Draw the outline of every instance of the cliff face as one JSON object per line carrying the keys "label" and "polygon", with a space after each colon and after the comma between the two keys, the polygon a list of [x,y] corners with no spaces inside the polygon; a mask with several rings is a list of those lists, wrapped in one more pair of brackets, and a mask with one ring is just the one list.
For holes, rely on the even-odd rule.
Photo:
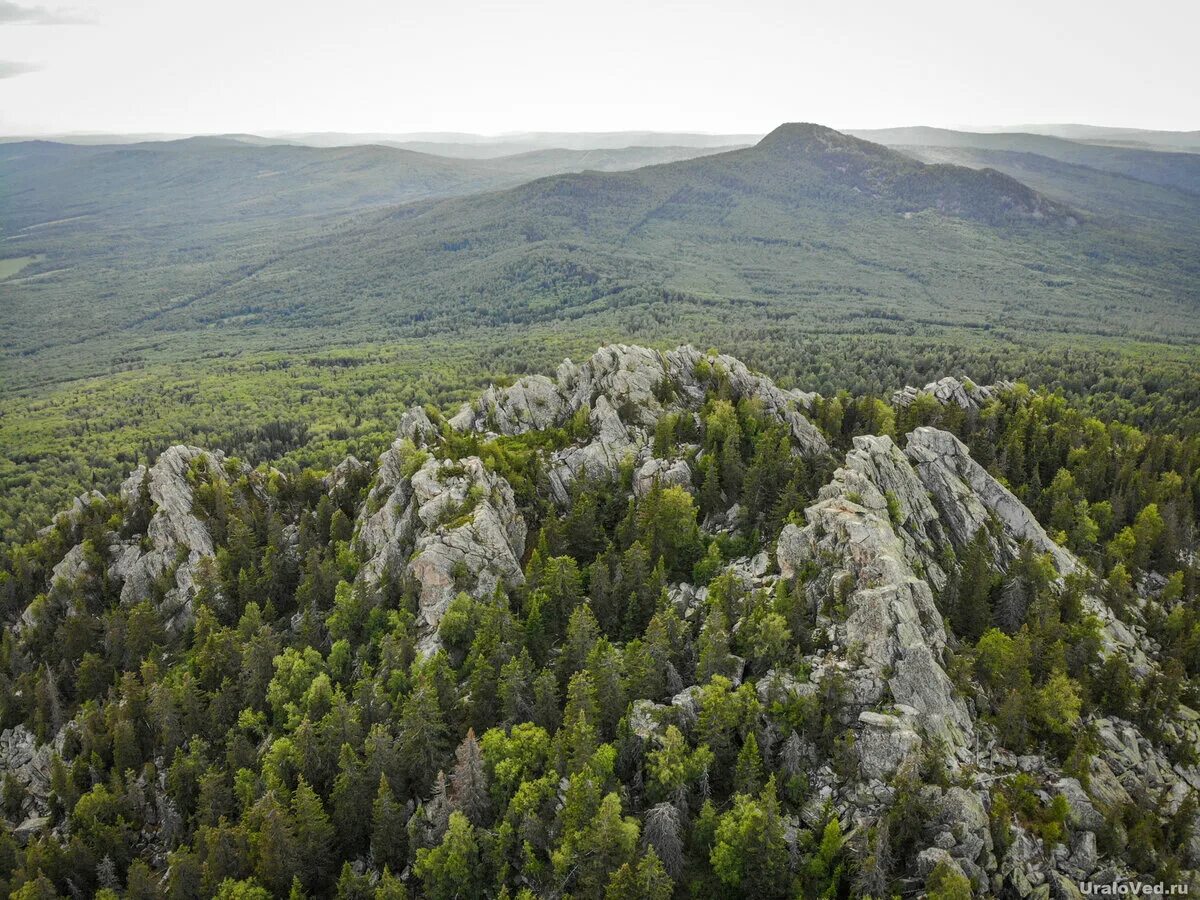
{"label": "cliff face", "polygon": [[[778,695],[828,698],[836,718],[854,738],[838,767],[764,718],[752,727],[808,767],[810,799],[800,817],[816,821],[830,807],[863,841],[896,801],[898,782],[933,760],[951,773],[946,781],[919,785],[920,801],[929,812],[908,875],[921,878],[939,865],[965,874],[980,892],[1031,897],[1076,897],[1076,881],[1132,877],[1127,860],[1098,851],[1107,811],[1154,796],[1166,817],[1180,812],[1191,790],[1200,790],[1200,769],[1174,760],[1130,723],[1108,716],[1079,723],[1095,730],[1097,746],[1084,771],[1067,776],[1061,764],[1042,756],[1016,756],[1004,747],[953,669],[962,644],[948,628],[938,599],[957,575],[957,562],[981,535],[1001,576],[1029,550],[1048,558],[1059,590],[1070,576],[1087,577],[1087,566],[1053,541],[1031,512],[948,432],[920,427],[898,441],[886,436],[860,436],[801,517],[725,568],[749,590],[774,590],[782,582],[799,590],[820,639],[794,672],[756,670],[734,656],[732,683],[753,678],[764,708]],[[667,353],[620,345],[600,350],[581,366],[565,361],[554,379],[534,375],[486,392],[439,428],[421,408],[406,413],[392,445],[372,468],[350,457],[321,486],[330,498],[370,481],[353,522],[350,544],[361,563],[354,578],[365,591],[406,584],[416,597],[416,651],[427,656],[442,650],[441,623],[460,592],[484,602],[499,589],[522,590],[531,525],[511,483],[474,455],[448,459],[443,448],[449,435],[510,436],[573,426],[572,437],[540,450],[542,499],[550,510],[568,505],[578,482],[633,472],[629,488],[637,498],[669,485],[697,494],[696,450],[665,460],[653,456],[654,426],[667,414],[697,419],[717,375],[729,400],[747,400],[784,430],[792,455],[813,461],[830,456],[829,443],[809,418],[815,396],[781,389],[730,357],[704,355],[687,346]],[[59,528],[73,538],[49,580],[69,584],[102,562],[123,606],[152,601],[171,632],[190,626],[206,570],[220,551],[202,495],[237,478],[252,495],[265,476],[230,464],[219,452],[173,446],[148,469],[139,467],[120,490],[124,520],[99,548],[85,543],[79,524],[90,497],[59,517]],[[1029,775],[1041,796],[1065,798],[1070,813],[1062,840],[1050,843],[1019,822],[1008,822],[1004,847],[993,841],[993,784],[1020,774]],[[66,722],[53,745],[37,745],[22,727],[0,737],[0,772],[13,773],[27,792],[19,812],[28,832],[38,830],[49,807],[48,760],[80,724]],[[1086,590],[1080,603],[1096,625],[1104,656],[1120,655],[1139,679],[1157,674],[1156,649],[1138,626],[1123,623],[1094,591]],[[630,709],[630,726],[649,749],[659,745],[667,722],[694,723],[700,686],[681,683],[663,703],[639,700]],[[935,401],[973,409],[1006,387],[979,389],[955,381],[926,388]],[[671,583],[670,600],[684,621],[693,621],[708,597],[705,584]],[[1197,715],[1183,707],[1178,717],[1162,724],[1185,743],[1200,747]],[[31,605],[15,628],[30,629],[54,611],[46,599]],[[295,545],[299,514],[281,507],[268,509]],[[1193,838],[1189,864],[1200,865],[1200,844]],[[725,530],[728,522],[714,518],[705,528]],[[900,406],[919,392],[898,396]]]}

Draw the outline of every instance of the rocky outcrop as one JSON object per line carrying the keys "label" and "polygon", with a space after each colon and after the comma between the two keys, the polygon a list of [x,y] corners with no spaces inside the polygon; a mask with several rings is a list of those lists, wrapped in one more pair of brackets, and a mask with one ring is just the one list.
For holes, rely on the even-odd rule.
{"label": "rocky outcrop", "polygon": [[922,388],[907,386],[893,393],[891,400],[893,406],[906,407],[912,404],[919,396],[929,396],[944,406],[954,405],[964,410],[978,410],[1004,391],[1014,388],[1014,383],[1007,381],[999,381],[991,385],[978,386],[968,378],[960,379],[950,375],[937,381],[927,384]]}
{"label": "rocky outcrop", "polygon": [[[843,607],[828,624],[839,647],[850,661],[855,703],[863,706],[893,702],[910,730],[927,732],[944,741],[953,758],[966,750],[973,739],[970,718],[941,664],[947,638],[928,582],[916,574],[912,559],[923,552],[912,534],[928,536],[932,523],[929,509],[904,473],[903,459],[889,438],[858,438],[844,465],[805,512],[807,527],[786,526],[776,547],[780,568],[785,576],[809,566],[817,572],[806,588],[813,608]],[[905,500],[898,514],[913,521],[913,532],[902,538],[893,524],[886,492],[871,480],[871,473],[886,472],[885,483],[901,489]]]}
{"label": "rocky outcrop", "polygon": [[[972,458],[962,443],[947,432],[921,427],[907,437],[904,453],[888,437],[857,437],[844,463],[806,511],[806,527],[786,526],[776,542],[776,555],[782,577],[803,576],[811,606],[818,612],[818,624],[829,636],[830,650],[811,658],[813,682],[823,685],[839,674],[846,686],[840,721],[853,730],[861,781],[849,785],[821,767],[814,773],[811,789],[853,823],[873,823],[889,800],[884,782],[936,747],[930,736],[945,742],[948,763],[969,762],[975,784],[944,788],[921,786],[923,804],[940,811],[926,827],[916,865],[918,876],[942,862],[963,872],[980,892],[1023,897],[1073,896],[1074,884],[1091,879],[1125,881],[1136,874],[1118,867],[1101,868],[1096,836],[1106,828],[1105,813],[1148,796],[1157,797],[1163,815],[1177,815],[1190,792],[1200,790],[1200,768],[1173,760],[1129,723],[1098,716],[1085,723],[1098,737],[1086,788],[1039,755],[1019,757],[996,746],[989,729],[978,725],[953,690],[942,664],[946,638],[930,591],[947,577],[939,566],[946,545],[961,550],[984,528],[1000,566],[1007,567],[1025,543],[1050,557],[1060,576],[1087,573],[1084,564],[1052,541],[1027,508]],[[987,812],[992,784],[1020,773],[1033,774],[1044,803],[1061,794],[1068,802],[1068,833],[1064,843],[1053,847],[1011,822],[1012,840],[1003,854],[993,847]],[[1105,653],[1123,652],[1139,677],[1153,668],[1143,628],[1120,621],[1099,598],[1084,594],[1085,609],[1100,620]],[[1185,707],[1161,727],[1171,740],[1187,746],[1200,746],[1200,716]],[[1200,863],[1199,840],[1189,858]]]}
{"label": "rocky outcrop", "polygon": [[890,778],[906,760],[915,758],[922,746],[921,736],[913,729],[911,721],[907,723],[900,717],[863,710],[859,715],[859,727],[857,743],[861,771],[865,778],[884,780]]}
{"label": "rocky outcrop", "polygon": [[141,465],[121,487],[121,496],[134,503],[140,494],[145,481],[153,511],[144,540],[137,539],[117,548],[109,574],[121,584],[122,603],[135,603],[148,598],[157,598],[160,591],[159,610],[168,629],[177,632],[190,623],[193,614],[192,605],[197,589],[195,578],[201,560],[214,555],[213,542],[207,526],[195,507],[189,472],[195,464],[204,471],[200,477],[226,483],[225,456],[219,451],[206,451],[195,447],[175,446],[163,452],[150,470]]}
{"label": "rocky outcrop", "polygon": [[[360,577],[369,585],[377,584],[384,576],[412,578],[419,592],[418,645],[423,652],[431,652],[439,646],[437,631],[449,603],[460,590],[482,597],[490,596],[499,583],[511,588],[524,582],[521,561],[525,546],[526,526],[516,507],[511,487],[505,479],[489,471],[476,456],[456,461],[440,460],[428,455],[410,477],[403,473],[415,453],[410,447],[407,457],[403,448],[394,447],[381,457],[380,476],[371,492],[356,541],[365,561]],[[374,504],[381,504],[374,513],[367,514]]]}
{"label": "rocky outcrop", "polygon": [[[952,434],[935,428],[922,427],[908,435],[905,452],[912,462],[918,477],[933,499],[948,537],[958,550],[973,540],[978,531],[993,522],[1000,527],[987,529],[998,563],[1005,566],[1018,555],[1021,544],[1028,543],[1036,552],[1049,555],[1060,576],[1083,572],[1087,569],[1070,551],[1054,542],[1029,509],[971,457],[965,445]],[[1136,673],[1143,676],[1150,670],[1143,648],[1144,628],[1128,625],[1117,618],[1103,601],[1091,594],[1084,594],[1084,608],[1099,620],[1106,652],[1120,652],[1126,655]]]}
{"label": "rocky outcrop", "polygon": [[703,354],[688,345],[666,353],[638,346],[614,345],[600,349],[580,366],[566,359],[558,368],[555,380],[542,376],[526,376],[507,388],[490,387],[476,402],[465,404],[449,423],[457,431],[493,432],[506,435],[560,426],[582,410],[588,412],[589,438],[555,453],[549,464],[551,489],[558,503],[567,502],[571,484],[581,477],[614,476],[624,460],[631,457],[642,464],[650,430],[665,413],[695,412],[700,408],[715,378],[723,379],[733,400],[747,398],[755,401],[766,414],[787,425],[797,452],[812,456],[828,453],[828,443],[806,415],[816,395],[780,389],[769,378],[752,373],[741,361],[729,356]]}
{"label": "rocky outcrop", "polygon": [[634,494],[639,497],[645,496],[656,483],[661,487],[675,486],[684,488],[689,491],[693,490],[691,469],[684,459],[668,460],[651,458],[641,465],[634,474],[633,487]]}
{"label": "rocky outcrop", "polygon": [[33,733],[21,725],[0,732],[0,784],[9,776],[14,779],[20,791],[20,810],[14,825],[20,828],[23,824],[28,831],[40,818],[48,815],[51,790],[50,776],[52,759],[56,751],[61,749],[61,736],[55,744],[38,744]]}
{"label": "rocky outcrop", "polygon": [[1052,540],[1033,515],[1014,495],[971,458],[967,447],[951,433],[934,428],[924,427],[915,430],[908,436],[905,450],[925,488],[933,495],[942,519],[956,546],[966,546],[993,516],[998,521],[1008,539],[996,548],[1003,562],[1014,557],[1018,543],[1029,542],[1037,552],[1050,554],[1060,572],[1067,574],[1078,570],[1078,563],[1071,554]]}
{"label": "rocky outcrop", "polygon": [[565,402],[555,382],[544,375],[522,377],[509,388],[501,389],[490,386],[475,404],[466,404],[455,417],[450,420],[451,427],[459,431],[491,431],[506,435],[512,435],[531,430],[542,430],[557,424],[563,417]]}
{"label": "rocky outcrop", "polygon": [[584,443],[554,452],[548,464],[548,475],[552,493],[557,503],[564,504],[569,500],[571,485],[579,479],[596,479],[615,476],[624,460],[636,457],[646,447],[648,438],[645,429],[638,427],[627,427],[607,397],[600,394],[589,414],[590,438]]}

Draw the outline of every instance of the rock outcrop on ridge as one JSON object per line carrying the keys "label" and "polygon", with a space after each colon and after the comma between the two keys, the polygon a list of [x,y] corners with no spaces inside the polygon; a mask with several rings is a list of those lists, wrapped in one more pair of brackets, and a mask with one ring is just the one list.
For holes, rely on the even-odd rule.
{"label": "rock outcrop on ridge", "polygon": [[797,451],[814,457],[828,452],[827,440],[806,416],[816,395],[780,389],[767,377],[751,373],[741,361],[726,355],[709,356],[686,346],[665,353],[641,347],[614,345],[600,349],[580,366],[566,360],[559,367],[555,381],[540,375],[524,377],[506,389],[489,388],[477,402],[466,404],[449,422],[454,429],[510,435],[562,425],[580,410],[587,410],[591,439],[555,453],[549,474],[556,498],[566,503],[571,483],[580,478],[613,474],[624,459],[632,456],[642,465],[648,460],[649,433],[665,413],[696,412],[706,397],[707,372],[717,371],[728,383],[732,399],[752,398],[760,403],[764,412],[789,426]]}
{"label": "rock outcrop on ridge", "polygon": [[121,600],[128,603],[152,596],[156,582],[164,579],[169,583],[159,605],[170,628],[177,630],[191,622],[192,602],[197,590],[195,576],[200,560],[214,556],[214,546],[207,526],[195,509],[193,489],[187,477],[192,465],[202,465],[207,476],[224,482],[229,480],[224,468],[225,458],[220,451],[209,452],[198,448],[177,446],[167,449],[149,470],[139,467],[121,487],[122,497],[134,504],[145,483],[153,511],[145,535],[148,547],[132,541],[126,543],[110,569],[110,574],[122,583]]}
{"label": "rock outcrop on ridge", "polygon": [[[932,758],[951,774],[944,784],[920,784],[919,801],[928,814],[910,876],[921,879],[939,865],[969,877],[977,894],[1044,898],[1077,896],[1076,882],[1129,879],[1136,875],[1102,854],[1106,811],[1154,797],[1164,815],[1177,814],[1200,785],[1200,768],[1172,758],[1131,723],[1112,716],[1091,718],[1097,746],[1083,776],[1040,756],[1016,756],[1002,746],[950,664],[960,646],[937,603],[956,571],[955,559],[982,533],[1002,574],[1029,548],[1049,558],[1061,586],[1091,575],[1083,561],[1055,543],[1033,514],[948,431],[922,427],[901,438],[861,435],[800,517],[725,567],[748,592],[795,589],[815,625],[811,651],[788,672],[729,654],[724,666],[731,685],[749,679],[763,708],[777,699],[827,703],[831,718],[852,738],[838,771],[799,735],[759,721],[763,744],[807,767],[808,795],[799,819],[812,826],[832,809],[859,843],[895,802],[899,783]],[[632,495],[643,498],[657,485],[697,491],[696,446],[657,459],[653,452],[655,426],[664,414],[697,417],[716,382],[728,397],[753,400],[764,415],[786,426],[793,454],[829,461],[830,445],[809,417],[815,396],[781,389],[734,359],[682,347],[668,352],[618,345],[602,348],[580,366],[565,360],[553,378],[537,375],[489,389],[446,422],[415,407],[403,415],[395,440],[373,466],[348,456],[318,487],[354,513],[351,544],[358,563],[356,588],[368,593],[399,584],[415,599],[417,652],[437,653],[443,617],[460,591],[479,599],[524,585],[530,524],[512,484],[475,454],[453,459],[444,435],[512,436],[555,428],[561,436],[540,452],[539,504],[568,504],[577,481],[625,474]],[[87,579],[99,558],[123,605],[153,601],[170,631],[179,633],[191,623],[204,569],[219,550],[200,492],[241,479],[254,491],[258,475],[215,452],[181,446],[167,449],[151,467],[140,466],[120,488],[120,533],[105,525],[100,548],[85,543],[82,524],[100,495],[82,497],[55,521],[67,547],[49,574],[49,586]],[[62,751],[70,723],[41,746],[23,726],[0,733],[0,774],[12,774],[21,788],[19,826],[32,835],[46,825],[51,760]],[[1015,821],[1005,847],[992,840],[993,783],[1023,773],[1047,800],[1062,795],[1071,811],[1063,841],[1049,844]],[[659,701],[637,700],[628,712],[629,729],[649,748],[661,740],[667,723],[695,727],[702,685],[686,685],[674,671]],[[1084,611],[1096,619],[1104,655],[1121,654],[1139,679],[1156,673],[1156,648],[1139,625],[1123,622],[1090,590],[1083,595]],[[905,407],[922,393],[966,410],[977,409],[1011,384],[982,387],[951,378],[895,394],[893,404]],[[684,622],[693,623],[709,598],[705,583],[670,583],[665,594]],[[1200,716],[1186,709],[1160,726],[1178,742],[1200,747]],[[21,616],[20,628],[35,627],[48,599],[40,598]],[[300,524],[294,514],[280,523],[293,545]],[[1200,837],[1188,847],[1189,866],[1200,867]],[[716,516],[705,529],[730,529],[733,517]],[[787,822],[793,852],[800,820]]]}
{"label": "rock outcrop on ridge", "polygon": [[[930,584],[913,568],[936,552],[926,531],[936,529],[936,519],[921,484],[890,438],[859,437],[845,464],[805,512],[806,527],[786,526],[776,547],[781,571],[786,578],[808,565],[818,571],[807,586],[812,606],[820,607],[833,596],[846,606],[844,621],[830,624],[839,663],[850,680],[854,706],[865,712],[881,703],[893,704],[912,731],[919,727],[942,740],[953,754],[970,747],[970,718],[941,665],[947,639]],[[842,664],[842,653],[852,660],[848,671]],[[871,729],[882,724],[876,719],[869,719]],[[911,532],[899,524],[911,520]]]}
{"label": "rock outcrop on ridge", "polygon": [[[983,528],[1003,569],[1015,559],[1023,542],[1051,558],[1060,577],[1085,572],[1084,564],[1053,542],[1026,507],[977,463],[957,437],[935,428],[920,428],[907,436],[903,453],[889,437],[858,436],[843,465],[805,513],[806,526],[785,525],[775,551],[784,578],[808,571],[807,591],[813,607],[844,604],[844,615],[818,619],[831,635],[830,651],[813,661],[813,680],[822,681],[837,672],[849,685],[846,720],[853,723],[863,784],[848,786],[819,771],[820,790],[852,820],[868,823],[876,818],[882,782],[916,756],[932,737],[947,765],[972,771],[973,788],[924,788],[929,802],[943,809],[944,831],[927,835],[932,845],[917,860],[926,871],[942,860],[969,876],[984,892],[1024,897],[1077,896],[1076,882],[1126,880],[1134,874],[1104,867],[1095,847],[1104,821],[1097,808],[1117,808],[1149,793],[1165,798],[1164,814],[1175,815],[1191,791],[1200,790],[1200,768],[1172,761],[1128,722],[1098,716],[1087,723],[1098,735],[1099,750],[1090,762],[1089,789],[1042,757],[1017,757],[1001,748],[958,696],[945,669],[947,638],[930,589],[944,582],[942,547],[961,551]],[[1067,797],[1072,828],[1069,844],[1049,848],[1021,828],[1003,856],[998,858],[986,827],[992,781],[1020,773],[1032,774],[1051,792]],[[1085,593],[1084,609],[1099,620],[1105,654],[1123,653],[1143,677],[1153,667],[1143,629],[1124,625],[1098,597]],[[1199,716],[1184,707],[1179,717],[1165,726],[1194,746],[1200,738]],[[1200,865],[1200,840],[1190,850],[1192,865]]]}
{"label": "rock outcrop on ridge", "polygon": [[960,379],[953,376],[947,376],[939,380],[928,384],[921,388],[907,386],[893,393],[891,400],[893,406],[906,407],[910,405],[920,396],[930,396],[943,406],[953,405],[965,410],[978,410],[1001,393],[1014,387],[1014,383],[1007,381],[999,381],[990,385],[978,385],[968,379]]}
{"label": "rock outcrop on ridge", "polygon": [[368,583],[377,584],[384,575],[412,578],[419,587],[418,649],[428,653],[440,646],[436,630],[454,596],[462,589],[480,598],[490,595],[500,583],[511,589],[524,582],[521,561],[525,548],[526,526],[515,505],[512,489],[505,479],[488,471],[476,456],[454,462],[430,457],[409,477],[400,477],[376,513],[363,519],[357,541],[366,561],[361,574]]}

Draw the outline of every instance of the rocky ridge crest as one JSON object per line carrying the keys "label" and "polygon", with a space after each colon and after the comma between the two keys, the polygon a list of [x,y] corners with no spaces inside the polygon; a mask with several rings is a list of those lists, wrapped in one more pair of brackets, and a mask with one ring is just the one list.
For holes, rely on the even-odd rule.
{"label": "rocky ridge crest", "polygon": [[[887,436],[861,436],[804,514],[804,525],[785,525],[774,544],[775,572],[766,553],[730,564],[749,587],[765,588],[803,573],[805,595],[827,640],[812,658],[808,682],[782,672],[759,675],[758,690],[813,694],[838,681],[846,687],[839,714],[854,734],[858,776],[848,780],[822,765],[812,774],[813,817],[822,804],[832,804],[844,821],[869,827],[894,797],[888,781],[930,749],[960,778],[952,787],[924,786],[923,800],[937,813],[916,866],[919,872],[944,861],[970,877],[980,890],[1026,897],[1077,896],[1073,881],[1133,875],[1101,859],[1096,848],[1102,809],[1155,793],[1172,813],[1200,783],[1200,770],[1171,761],[1130,723],[1113,718],[1093,719],[1100,746],[1091,763],[1088,789],[1041,757],[1015,757],[998,744],[947,674],[955,637],[947,632],[934,598],[950,577],[947,562],[985,529],[998,565],[1008,567],[1025,543],[1050,557],[1060,578],[1085,572],[1085,565],[1053,541],[1027,508],[977,462],[955,436],[935,428],[917,428],[900,443]],[[651,451],[654,425],[664,414],[697,415],[716,370],[734,398],[752,398],[789,429],[796,454],[827,457],[830,445],[808,417],[815,395],[783,390],[729,356],[705,355],[687,346],[668,352],[619,345],[601,349],[580,366],[565,360],[554,378],[528,375],[506,388],[490,388],[446,423],[454,432],[509,436],[561,427],[586,410],[587,435],[545,454],[548,490],[561,505],[579,478],[612,475],[632,461],[634,494],[645,494],[654,483],[692,487],[692,473],[685,461],[656,459]],[[480,598],[522,584],[528,529],[510,484],[475,455],[453,460],[438,457],[441,431],[422,409],[404,414],[394,444],[381,455],[353,529],[363,585],[374,589],[389,579],[410,579],[417,589],[419,651],[437,651],[439,622],[459,590]],[[200,467],[207,478],[228,482],[227,462],[220,452],[172,446],[149,469],[140,466],[121,487],[122,502],[148,516],[144,533],[123,539],[110,531],[107,573],[119,584],[122,604],[154,599],[171,629],[190,623],[200,565],[216,552],[189,473]],[[1018,772],[1034,774],[1045,792],[1066,796],[1072,812],[1068,842],[1050,848],[1020,826],[1007,850],[994,847],[989,830],[990,781]],[[47,806],[49,745],[37,746],[27,731],[0,736],[0,772],[15,772],[29,791],[22,813],[34,820]],[[1123,653],[1141,677],[1154,668],[1153,653],[1140,629],[1123,624],[1096,596],[1085,596],[1086,609],[1100,620],[1106,653]],[[976,410],[1008,384],[980,388],[950,377],[923,389],[940,402]],[[54,569],[53,579],[72,580],[88,566],[81,543],[74,543]],[[330,474],[325,487],[332,493],[370,468],[350,457]],[[634,730],[654,741],[660,707],[634,708]],[[670,595],[685,610],[704,600],[704,586],[675,584]],[[1189,712],[1167,725],[1200,744],[1198,717]],[[686,715],[695,703],[695,685],[676,694],[669,707]],[[57,519],[68,530],[82,517],[87,496]],[[905,388],[892,402],[903,407],[923,392]],[[1200,866],[1200,841],[1194,842],[1192,864]]]}

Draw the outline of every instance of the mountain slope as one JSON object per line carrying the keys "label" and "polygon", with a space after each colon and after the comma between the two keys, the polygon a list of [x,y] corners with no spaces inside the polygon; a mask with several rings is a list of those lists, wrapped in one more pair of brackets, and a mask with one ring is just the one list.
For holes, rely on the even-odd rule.
{"label": "mountain slope", "polygon": [[548,175],[591,168],[615,170],[680,159],[713,151],[683,147],[622,147],[600,151],[546,150],[489,160],[455,160],[393,147],[361,146],[318,148],[263,142],[249,143],[241,137],[225,136],[114,146],[84,146],[40,141],[0,145],[0,190],[6,198],[0,212],[0,227],[10,232],[66,218],[91,217],[128,223],[191,225],[251,218],[278,218],[336,213],[493,189]]}
{"label": "mountain slope", "polygon": [[[10,246],[39,259],[6,285],[13,296],[0,312],[7,356],[76,366],[76,346],[104,346],[110,355],[129,347],[193,347],[210,338],[223,347],[353,342],[565,321],[630,334],[648,322],[664,323],[681,337],[721,321],[742,329],[777,327],[839,333],[889,329],[924,334],[947,328],[1034,330],[1192,339],[1197,335],[1195,253],[1187,240],[1161,240],[1170,223],[1131,226],[1102,217],[1086,216],[997,171],[920,163],[905,154],[815,125],[786,125],[750,148],[617,173],[584,172],[540,179],[506,191],[378,209],[343,217],[271,219],[271,229],[213,233],[184,247],[154,248],[154,235],[139,234],[67,273],[60,253],[72,237],[71,223],[23,232]],[[151,248],[138,260],[139,241]]]}
{"label": "mountain slope", "polygon": [[1200,154],[1189,152],[1168,152],[1150,149],[1127,148],[1093,144],[1047,135],[1011,133],[972,133],[925,127],[888,129],[853,131],[858,136],[894,147],[910,146],[933,147],[968,147],[980,149],[1034,153],[1064,162],[1116,173],[1154,184],[1176,188],[1200,196]]}
{"label": "mountain slope", "polygon": [[898,146],[899,150],[923,162],[940,163],[995,169],[1019,180],[1046,196],[1112,220],[1128,220],[1149,228],[1168,222],[1174,238],[1190,235],[1193,241],[1200,226],[1200,196],[1174,187],[1160,185],[1116,172],[1063,161],[1036,153],[1012,150],[997,150],[972,147]]}
{"label": "mountain slope", "polygon": [[[275,317],[271,307],[287,298],[292,314],[353,329],[378,321],[443,328],[601,315],[616,307],[670,303],[669,315],[702,314],[706,306],[803,318],[811,329],[852,322],[875,310],[919,322],[970,324],[1052,322],[1056,328],[1128,327],[1128,315],[1118,307],[1134,292],[1148,298],[1143,310],[1152,317],[1180,315],[1188,303],[1177,291],[1190,257],[1159,256],[1153,269],[1144,265],[1159,250],[1111,235],[1007,176],[952,166],[922,166],[903,154],[814,126],[785,126],[753,148],[620,174],[579,174],[539,180],[507,192],[409,207],[365,219],[231,287],[202,298],[170,326],[186,328],[188,316],[220,317],[222,309],[260,303],[265,323]],[[335,291],[347,300],[334,314],[319,298]]]}

